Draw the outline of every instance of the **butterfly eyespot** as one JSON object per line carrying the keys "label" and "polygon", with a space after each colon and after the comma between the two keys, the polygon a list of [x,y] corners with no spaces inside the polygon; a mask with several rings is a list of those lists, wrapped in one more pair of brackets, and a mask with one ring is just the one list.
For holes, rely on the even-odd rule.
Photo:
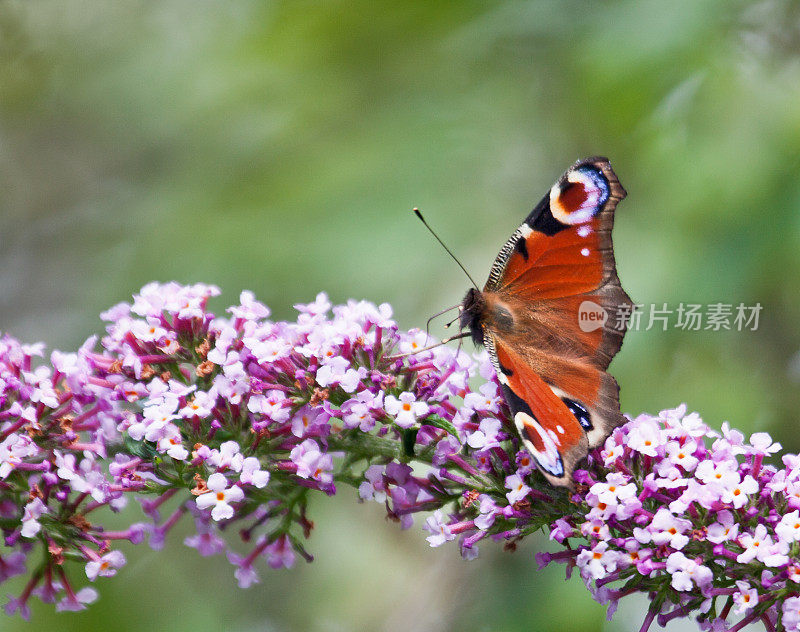
{"label": "butterfly eyespot", "polygon": [[560,477],[564,475],[564,465],[556,444],[551,435],[530,415],[524,412],[517,412],[513,419],[526,448],[533,456],[540,468],[552,476]]}
{"label": "butterfly eyespot", "polygon": [[583,224],[589,221],[602,207],[609,198],[609,185],[602,173],[592,167],[582,167],[569,172],[565,182],[560,182],[553,186],[550,192],[550,209],[554,218],[563,224],[572,225]]}
{"label": "butterfly eyespot", "polygon": [[564,397],[562,400],[570,410],[584,430],[588,431],[593,429],[593,425],[591,422],[591,417],[586,407],[579,403],[571,399]]}

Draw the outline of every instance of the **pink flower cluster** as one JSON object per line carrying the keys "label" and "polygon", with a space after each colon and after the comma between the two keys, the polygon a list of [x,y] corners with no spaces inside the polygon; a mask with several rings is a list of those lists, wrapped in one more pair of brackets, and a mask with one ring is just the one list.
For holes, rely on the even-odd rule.
{"label": "pink flower cluster", "polygon": [[[578,475],[575,494],[550,487],[536,471],[530,455],[520,446],[486,354],[439,346],[420,330],[402,331],[392,319],[390,306],[353,301],[333,308],[324,294],[298,308],[296,322],[270,321],[268,308],[246,291],[223,318],[208,312],[208,301],[220,292],[213,286],[150,283],[133,300],[105,311],[106,336],[91,339],[75,354],[52,353],[47,365],[41,345],[25,346],[6,336],[0,343],[0,525],[6,545],[0,557],[0,582],[21,574],[29,579],[5,609],[27,616],[32,595],[63,609],[80,609],[98,594],[83,582],[113,575],[126,562],[115,540],[163,546],[174,524],[190,518],[197,532],[184,541],[202,555],[226,554],[242,587],[258,582],[258,561],[274,568],[293,566],[297,556],[312,560],[304,545],[314,526],[305,513],[310,493],[333,495],[342,484],[356,488],[362,500],[379,502],[406,529],[420,511],[431,547],[457,540],[464,558],[476,557],[481,540],[504,541],[511,550],[519,539],[546,526],[564,549],[540,556],[540,563],[559,560],[578,567],[597,599],[612,603],[632,592],[651,593],[653,606],[645,623],[698,612],[704,625],[723,629],[731,611],[774,628],[800,626],[800,544],[800,461],[787,456],[782,471],[763,463],[763,458],[778,449],[766,435],[754,435],[748,443],[726,426],[718,437],[695,416],[680,409],[637,419],[615,432]],[[103,528],[104,512],[120,510],[133,494],[150,520],[116,532]],[[245,555],[234,554],[221,533],[238,533],[249,548]]]}
{"label": "pink flower cluster", "polygon": [[577,568],[596,599],[608,604],[612,615],[620,598],[634,592],[650,593],[652,605],[643,630],[656,618],[660,625],[694,611],[703,630],[738,630],[757,620],[770,629],[800,630],[800,457],[784,455],[782,468],[765,464],[763,460],[781,449],[766,433],[754,433],[749,440],[725,423],[718,434],[682,406],[653,417],[643,414],[615,431],[591,457],[592,467],[575,475],[580,485],[581,511],[557,520],[551,527],[551,537],[568,548],[557,554],[538,554],[542,565],[556,559]]}
{"label": "pink flower cluster", "polygon": [[[84,517],[104,506],[116,511],[126,505],[125,486],[108,475],[106,440],[117,435],[116,427],[123,417],[100,393],[105,389],[93,383],[84,350],[79,354],[51,353],[50,365],[33,366],[43,354],[43,345],[22,345],[6,335],[0,341],[0,517],[5,545],[0,562],[0,582],[27,573],[31,576],[20,596],[9,600],[5,611],[29,614],[28,600],[33,593],[48,602],[57,602],[58,610],[77,610],[98,597],[93,588],[73,589],[62,566],[67,549],[76,552],[85,562],[85,574],[90,579],[113,575],[125,560],[120,551],[109,551],[108,543],[113,539],[143,540],[143,529],[135,524],[127,532],[102,534]],[[41,556],[36,544],[41,545],[52,563],[32,566]],[[74,533],[80,533],[82,537],[69,543]],[[80,513],[70,510],[81,505]]]}
{"label": "pink flower cluster", "polygon": [[[364,498],[384,498],[407,527],[415,511],[429,509],[461,482],[411,474],[410,462],[444,462],[462,446],[453,422],[460,408],[450,399],[469,395],[468,380],[478,372],[479,363],[463,352],[444,347],[418,353],[429,339],[419,331],[401,332],[391,317],[390,306],[353,301],[333,308],[323,293],[311,304],[299,305],[297,322],[271,322],[268,309],[246,291],[224,318],[207,311],[207,301],[219,293],[216,287],[149,284],[130,303],[121,303],[101,315],[109,323],[99,351],[94,336],[76,354],[51,353],[49,364],[43,363],[43,345],[24,346],[7,336],[0,343],[0,516],[6,548],[0,557],[0,582],[26,572],[30,580],[5,609],[28,617],[31,596],[57,603],[59,609],[79,609],[98,596],[92,587],[73,588],[79,578],[67,573],[70,563],[81,558],[88,581],[113,575],[126,559],[112,547],[115,540],[144,541],[160,549],[173,525],[189,514],[198,531],[185,542],[204,555],[227,553],[242,587],[259,580],[254,562],[263,558],[270,567],[293,566],[296,554],[311,560],[302,543],[313,527],[306,514],[308,493],[334,494],[339,483],[356,486]],[[152,524],[135,524],[122,533],[102,527],[103,509],[120,510],[134,493]],[[240,534],[252,547],[245,557],[234,554],[220,535],[221,525],[241,520]],[[477,399],[473,407],[499,409],[495,386]],[[498,423],[481,441],[496,440]],[[463,408],[460,422],[477,425]],[[482,372],[489,378],[489,363],[482,357]]]}

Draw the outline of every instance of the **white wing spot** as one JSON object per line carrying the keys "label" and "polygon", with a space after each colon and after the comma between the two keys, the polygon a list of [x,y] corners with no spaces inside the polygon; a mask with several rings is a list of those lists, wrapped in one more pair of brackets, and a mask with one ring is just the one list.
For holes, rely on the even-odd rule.
{"label": "white wing spot", "polygon": [[557,430],[560,434],[564,434],[564,430],[562,426],[561,425],[557,425]]}
{"label": "white wing spot", "polygon": [[577,234],[581,237],[587,237],[592,231],[589,225],[582,225],[584,226],[580,226],[577,230]]}
{"label": "white wing spot", "polygon": [[534,232],[525,222],[519,228],[517,232],[521,235],[520,236],[526,239]]}
{"label": "white wing spot", "polygon": [[590,255],[590,251],[588,248],[584,248],[581,250],[581,254],[586,257],[587,257]]}

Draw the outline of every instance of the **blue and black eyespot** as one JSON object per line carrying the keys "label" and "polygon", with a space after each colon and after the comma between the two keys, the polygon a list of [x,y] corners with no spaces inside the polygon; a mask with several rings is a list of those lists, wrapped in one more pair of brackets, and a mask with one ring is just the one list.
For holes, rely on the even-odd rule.
{"label": "blue and black eyespot", "polygon": [[550,190],[533,210],[526,220],[526,224],[532,229],[548,236],[552,236],[573,226],[588,223],[603,208],[610,196],[610,185],[602,170],[591,164],[585,164],[568,171]]}
{"label": "blue and black eyespot", "polygon": [[567,398],[561,398],[580,424],[583,429],[587,431],[592,430],[593,426],[591,422],[591,417],[589,412],[586,407],[574,400]]}
{"label": "blue and black eyespot", "polygon": [[591,165],[585,165],[571,170],[550,190],[550,210],[555,220],[566,225],[576,225],[586,223],[592,219],[608,200],[610,193],[609,184],[603,172]]}

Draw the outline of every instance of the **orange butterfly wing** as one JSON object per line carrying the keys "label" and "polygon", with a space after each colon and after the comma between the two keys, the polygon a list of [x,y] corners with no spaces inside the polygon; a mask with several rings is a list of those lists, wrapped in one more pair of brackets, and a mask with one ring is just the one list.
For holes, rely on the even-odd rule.
{"label": "orange butterfly wing", "polygon": [[501,339],[493,339],[487,345],[494,353],[499,370],[498,376],[506,399],[512,411],[514,423],[525,446],[532,455],[543,474],[554,484],[563,484],[564,480],[570,481],[573,467],[589,450],[585,431],[571,411],[547,384],[542,380],[513,348],[503,343]]}

